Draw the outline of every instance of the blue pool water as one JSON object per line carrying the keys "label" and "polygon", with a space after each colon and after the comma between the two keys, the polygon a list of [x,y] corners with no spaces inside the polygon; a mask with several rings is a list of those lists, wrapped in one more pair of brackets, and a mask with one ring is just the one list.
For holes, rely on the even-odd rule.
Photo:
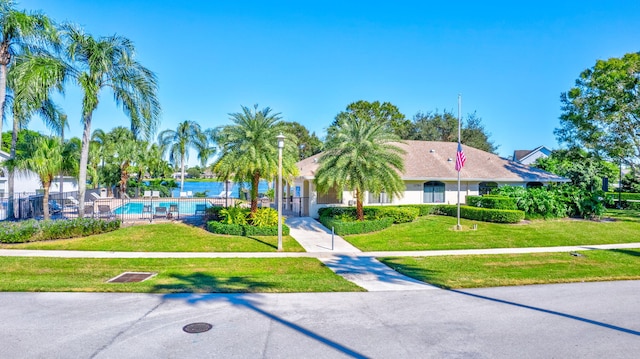
{"label": "blue pool water", "polygon": [[[213,197],[218,195],[225,190],[225,182],[184,182],[184,191],[190,191],[195,194],[197,192],[203,192],[207,191],[207,197]],[[228,189],[231,193],[231,197],[240,198],[240,184],[235,183],[230,185]],[[263,180],[259,182],[258,189],[259,193],[265,193],[268,188],[268,183]],[[180,183],[177,180],[178,188],[172,191],[172,197],[179,197],[180,188],[179,187]],[[243,188],[250,189],[250,184],[243,184]]]}
{"label": "blue pool water", "polygon": [[127,203],[122,206],[115,209],[114,212],[117,215],[138,214],[142,214],[144,205],[151,205],[153,213],[155,213],[155,207],[165,207],[169,209],[170,205],[174,204],[178,204],[179,213],[187,215],[191,214],[195,214],[196,204],[206,204],[203,202],[186,202],[156,201],[152,202],[148,201],[149,202],[133,202]]}

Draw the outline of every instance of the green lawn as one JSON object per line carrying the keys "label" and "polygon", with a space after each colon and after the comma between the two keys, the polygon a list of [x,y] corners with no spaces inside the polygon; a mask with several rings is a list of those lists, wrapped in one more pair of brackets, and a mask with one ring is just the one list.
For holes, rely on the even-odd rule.
{"label": "green lawn", "polygon": [[[165,293],[196,292],[200,293],[221,292],[229,293],[234,292],[336,292],[363,291],[363,289],[336,275],[319,261],[313,258],[243,259],[86,259],[20,257],[0,257],[0,291],[26,291],[116,292]],[[141,283],[105,283],[110,279],[125,271],[158,272],[157,276]]]}
{"label": "green lawn", "polygon": [[[600,222],[568,219],[556,220],[540,220],[518,224],[501,224],[462,220],[463,231],[455,231],[456,218],[443,216],[429,216],[421,217],[411,223],[399,224],[378,232],[358,235],[350,235],[343,237],[363,251],[399,250],[403,251],[416,250],[457,249],[516,247],[529,247],[636,242],[640,241],[640,217],[637,211],[609,211],[606,220]],[[477,230],[471,230],[473,224],[477,224]]]}
{"label": "green lawn", "polygon": [[379,258],[383,263],[408,276],[445,288],[463,288],[505,286],[589,281],[634,280],[640,279],[640,250],[596,250],[580,252],[581,256],[573,256],[568,253],[548,253],[501,255],[426,257],[397,257]]}
{"label": "green lawn", "polygon": [[[277,251],[277,236],[263,236],[249,237],[217,235],[200,228],[177,223],[163,223],[139,225],[122,228],[116,231],[82,238],[8,245],[2,245],[0,248],[36,249],[59,250],[114,251],[169,252],[272,252]],[[303,248],[290,236],[283,236],[283,247],[286,252],[304,252]]]}

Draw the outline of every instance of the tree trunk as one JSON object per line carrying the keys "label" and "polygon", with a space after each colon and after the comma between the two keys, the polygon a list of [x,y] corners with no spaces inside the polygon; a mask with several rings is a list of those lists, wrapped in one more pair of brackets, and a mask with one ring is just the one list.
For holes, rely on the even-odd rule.
{"label": "tree trunk", "polygon": [[183,153],[182,152],[180,162],[181,160],[181,177],[180,192],[183,192],[184,190],[184,183],[185,167],[184,163],[185,159],[185,154]]}
{"label": "tree trunk", "polygon": [[[0,116],[3,116],[6,102],[6,86],[7,65],[4,63],[0,63]],[[2,130],[3,122],[2,117],[0,117],[0,150],[2,147]],[[0,59],[1,59],[7,56],[3,54],[0,54]],[[11,192],[9,192],[9,193],[11,197]]]}
{"label": "tree trunk", "polygon": [[359,189],[357,189],[356,192],[356,212],[357,220],[359,221],[363,221],[364,219],[363,206],[363,202],[361,193]]}
{"label": "tree trunk", "polygon": [[[257,171],[255,171],[252,179],[251,194],[251,215],[252,217],[255,212],[257,212],[258,206],[258,189],[260,177],[260,173]],[[278,200],[282,200],[281,198]]]}
{"label": "tree trunk", "polygon": [[128,176],[129,178],[128,171],[129,165],[128,160],[122,167],[121,171],[120,188],[120,198],[125,198],[126,191],[128,182]]}
{"label": "tree trunk", "polygon": [[49,200],[48,202],[49,196],[49,188],[51,183],[50,181],[47,183],[43,182],[44,191],[43,204],[43,213],[44,219],[45,221],[50,219],[49,206]]}
{"label": "tree trunk", "polygon": [[91,126],[91,122],[92,118],[91,114],[84,115],[84,127],[82,139],[81,154],[79,168],[78,193],[80,205],[78,209],[78,215],[80,218],[84,218],[84,204],[86,189],[87,168],[89,153],[90,136]]}
{"label": "tree trunk", "polygon": [[[10,153],[10,158],[15,158],[16,153],[17,139],[19,127],[18,124],[18,119],[15,113],[13,115],[13,121],[11,142]],[[15,197],[15,173],[13,170],[8,173],[9,176],[8,181],[8,191],[10,197]],[[14,208],[15,198],[9,200],[8,207],[9,219],[15,219],[15,213]]]}

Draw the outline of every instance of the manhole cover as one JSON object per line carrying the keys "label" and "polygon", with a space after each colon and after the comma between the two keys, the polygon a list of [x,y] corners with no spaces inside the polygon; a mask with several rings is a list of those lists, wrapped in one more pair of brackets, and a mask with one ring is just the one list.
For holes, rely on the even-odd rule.
{"label": "manhole cover", "polygon": [[183,331],[187,332],[188,333],[202,333],[208,331],[212,329],[212,325],[208,323],[202,323],[204,322],[200,323],[192,323],[187,325],[183,327]]}
{"label": "manhole cover", "polygon": [[107,281],[107,282],[112,283],[124,283],[137,282],[141,282],[150,278],[156,275],[158,273],[144,272],[125,272],[121,274]]}

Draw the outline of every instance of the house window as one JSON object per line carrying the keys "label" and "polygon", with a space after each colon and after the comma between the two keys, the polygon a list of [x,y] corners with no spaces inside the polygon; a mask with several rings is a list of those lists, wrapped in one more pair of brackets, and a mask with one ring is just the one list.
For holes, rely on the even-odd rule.
{"label": "house window", "polygon": [[543,187],[543,184],[540,182],[529,182],[526,184],[526,188],[538,188]]}
{"label": "house window", "polygon": [[336,204],[341,203],[341,201],[338,196],[338,191],[335,187],[331,187],[327,193],[318,193],[317,203],[320,204]]}
{"label": "house window", "polygon": [[445,184],[441,182],[434,181],[430,181],[425,183],[423,187],[423,203],[444,203],[445,195]]}
{"label": "house window", "polygon": [[479,195],[483,195],[490,194],[492,190],[498,187],[497,183],[495,182],[482,182],[480,183],[479,184]]}
{"label": "house window", "polygon": [[391,198],[387,194],[383,192],[379,194],[376,194],[369,192],[368,199],[368,203],[372,204],[376,204],[391,203]]}

